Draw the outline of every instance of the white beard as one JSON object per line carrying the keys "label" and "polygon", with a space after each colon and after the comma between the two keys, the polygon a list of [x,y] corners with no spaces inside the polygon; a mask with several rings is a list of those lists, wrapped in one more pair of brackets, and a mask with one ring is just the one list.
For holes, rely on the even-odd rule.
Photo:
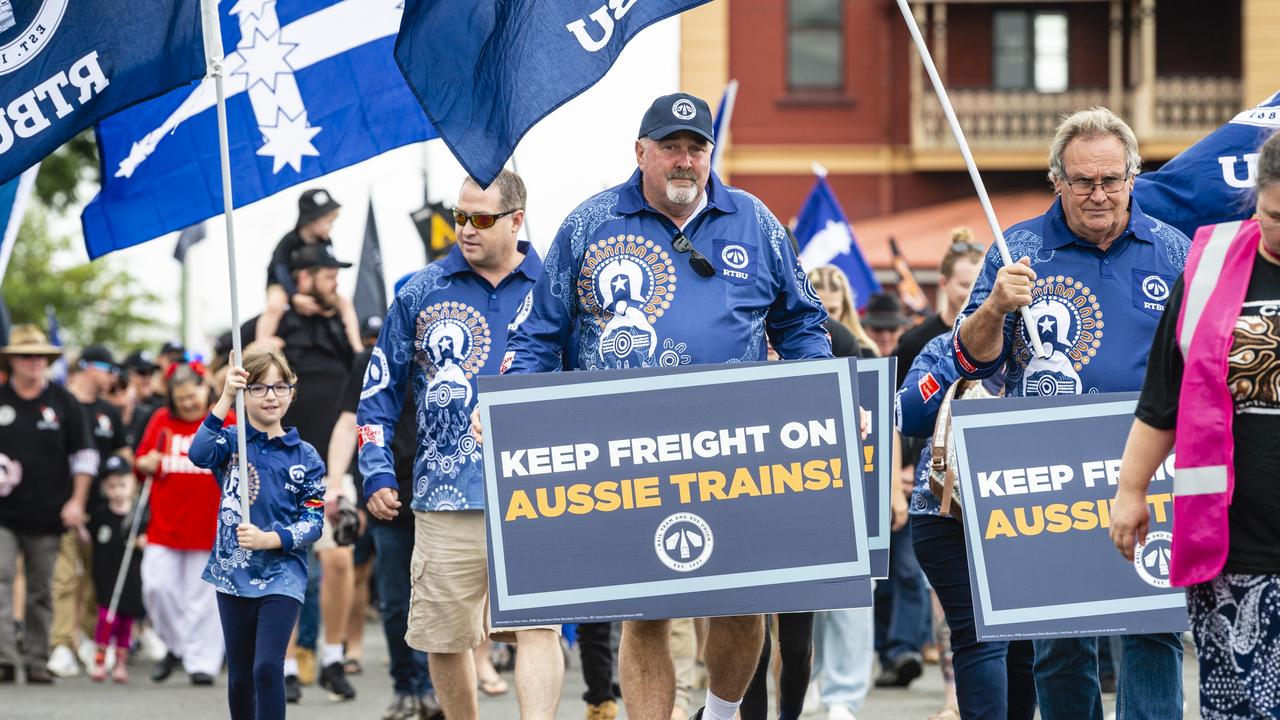
{"label": "white beard", "polygon": [[688,205],[694,203],[698,195],[698,188],[695,186],[685,187],[675,186],[669,181],[666,186],[666,194],[669,202],[678,205]]}

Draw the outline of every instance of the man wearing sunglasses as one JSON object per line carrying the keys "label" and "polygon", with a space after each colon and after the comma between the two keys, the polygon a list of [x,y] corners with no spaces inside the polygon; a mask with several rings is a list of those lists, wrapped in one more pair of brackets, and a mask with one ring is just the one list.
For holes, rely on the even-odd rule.
{"label": "man wearing sunglasses", "polygon": [[[530,243],[516,239],[523,224],[526,190],[518,175],[504,170],[486,190],[469,178],[463,182],[454,212],[457,243],[446,256],[408,279],[397,292],[368,363],[356,416],[359,458],[369,512],[381,520],[393,520],[404,501],[414,510],[411,592],[405,640],[410,647],[427,652],[431,679],[445,714],[450,720],[478,719],[477,679],[473,650],[490,638],[519,645],[515,683],[523,719],[554,720],[559,701],[564,669],[557,626],[490,629],[487,608],[487,544],[484,526],[483,462],[479,444],[470,432],[470,416],[476,406],[476,377],[500,373],[510,328],[528,309],[530,290],[542,273],[542,262]],[[417,440],[411,498],[400,498],[392,448],[404,403],[416,408]],[[414,703],[410,700],[388,710],[388,716],[406,717]]]}
{"label": "man wearing sunglasses", "polygon": [[[548,252],[546,272],[534,288],[531,308],[509,341],[506,361],[510,373],[545,372],[563,368],[587,370],[766,360],[766,337],[783,359],[831,357],[831,346],[823,325],[826,313],[797,261],[782,225],[757,198],[723,184],[711,169],[712,115],[706,101],[682,92],[657,98],[643,117],[635,146],[638,169],[626,182],[588,199],[567,217]],[[628,717],[638,720],[670,720],[674,699],[674,673],[668,643],[669,621],[625,622],[620,658],[620,673]],[[710,676],[707,704],[698,714],[704,720],[732,719],[758,662],[763,640],[763,624],[759,617],[719,617],[711,619],[707,656]]]}
{"label": "man wearing sunglasses", "polygon": [[[1059,196],[1045,215],[1012,226],[1005,234],[1015,264],[1002,267],[998,253],[988,253],[952,340],[956,368],[964,378],[988,378],[1002,364],[1006,370],[1006,395],[1019,396],[1135,391],[1141,389],[1151,342],[1171,288],[1185,264],[1190,242],[1179,230],[1145,214],[1130,194],[1141,162],[1134,133],[1125,122],[1103,107],[1074,113],[1060,124],[1050,147],[1049,178]],[[1182,646],[1176,634],[1124,636],[1117,703],[1128,718],[1178,718],[1182,717]],[[1065,638],[1035,642],[1035,682],[1043,720],[1102,718],[1096,638]],[[1017,309],[1028,305],[1047,357],[1036,357]]]}

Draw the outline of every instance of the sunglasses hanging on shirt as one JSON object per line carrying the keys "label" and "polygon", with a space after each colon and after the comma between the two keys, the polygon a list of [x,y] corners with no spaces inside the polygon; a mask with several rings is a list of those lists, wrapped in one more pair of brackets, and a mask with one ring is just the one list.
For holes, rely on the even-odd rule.
{"label": "sunglasses hanging on shirt", "polygon": [[715,273],[714,267],[708,259],[692,246],[691,242],[683,232],[678,232],[673,236],[672,246],[675,251],[682,254],[689,253],[689,266],[699,275],[705,278],[713,277]]}

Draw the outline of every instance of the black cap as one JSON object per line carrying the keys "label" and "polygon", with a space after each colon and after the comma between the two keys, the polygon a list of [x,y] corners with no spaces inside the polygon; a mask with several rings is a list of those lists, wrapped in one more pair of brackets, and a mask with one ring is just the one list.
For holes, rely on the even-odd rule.
{"label": "black cap", "polygon": [[708,104],[700,98],[686,93],[677,93],[660,97],[655,100],[643,117],[638,137],[646,137],[656,140],[660,140],[682,130],[693,132],[714,143],[713,116]]}
{"label": "black cap", "polygon": [[909,320],[903,313],[903,306],[897,295],[889,293],[879,293],[870,298],[865,308],[865,314],[862,319],[862,324],[868,328],[879,329],[893,329],[908,324]]}
{"label": "black cap", "polygon": [[158,367],[155,363],[152,354],[146,350],[139,350],[129,354],[122,365],[127,369],[133,372],[143,374],[149,374],[155,371]]}
{"label": "black cap", "polygon": [[340,208],[340,204],[324,189],[314,188],[303,192],[298,201],[299,215],[297,225],[300,227],[316,220]]}
{"label": "black cap", "polygon": [[223,358],[229,356],[233,349],[233,339],[231,331],[226,331],[215,340],[214,353],[215,358]]}
{"label": "black cap", "polygon": [[378,336],[383,326],[383,319],[381,316],[373,315],[366,318],[362,321],[360,329],[361,337],[371,337]]}
{"label": "black cap", "polygon": [[317,268],[350,268],[353,264],[340,261],[335,257],[332,246],[328,244],[320,244],[316,245],[305,245],[291,253],[289,267],[290,273],[306,269]]}
{"label": "black cap", "polygon": [[114,358],[109,350],[101,345],[91,345],[84,348],[81,353],[79,359],[79,363],[80,367],[84,367],[91,363],[104,363],[114,365]]}
{"label": "black cap", "polygon": [[165,342],[160,351],[159,355],[181,354],[185,359],[186,351],[185,345],[180,341],[176,339],[172,339]]}
{"label": "black cap", "polygon": [[118,455],[111,455],[105,459],[100,470],[100,476],[104,478],[111,475],[128,474],[132,472],[130,464],[126,459]]}

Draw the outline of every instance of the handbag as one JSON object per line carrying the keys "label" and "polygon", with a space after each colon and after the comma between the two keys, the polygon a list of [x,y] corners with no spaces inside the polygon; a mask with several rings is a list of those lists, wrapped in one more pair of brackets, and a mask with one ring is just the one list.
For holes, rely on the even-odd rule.
{"label": "handbag", "polygon": [[938,412],[930,445],[931,455],[928,480],[930,489],[939,500],[941,513],[962,522],[961,490],[956,481],[957,462],[953,443],[952,422],[952,402],[956,399],[971,399],[997,397],[986,390],[981,380],[959,379],[948,388]]}

